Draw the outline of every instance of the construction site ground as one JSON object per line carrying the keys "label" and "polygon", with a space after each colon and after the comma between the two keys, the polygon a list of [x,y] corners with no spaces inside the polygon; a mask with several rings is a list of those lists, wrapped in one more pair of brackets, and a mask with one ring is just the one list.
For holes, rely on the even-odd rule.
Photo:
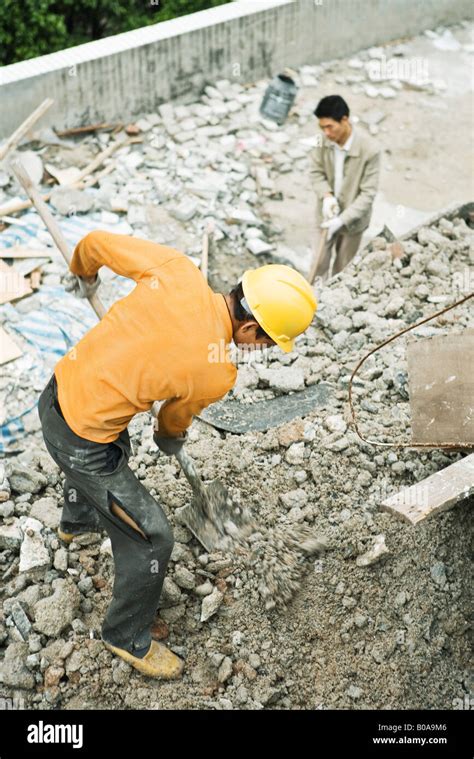
{"label": "construction site ground", "polygon": [[[136,119],[143,142],[118,151],[115,169],[89,193],[90,206],[80,216],[98,224],[128,223],[129,232],[177,246],[199,262],[202,232],[211,218],[215,231],[210,253],[210,285],[225,292],[246,268],[270,261],[287,261],[305,271],[310,253],[314,199],[309,180],[309,152],[318,127],[312,112],[319,98],[337,91],[348,99],[359,129],[370,128],[383,149],[381,185],[365,249],[343,273],[317,289],[318,310],[313,324],[289,356],[276,351],[239,361],[239,379],[229,397],[257,407],[258,400],[282,398],[319,382],[330,388],[326,402],[307,415],[265,432],[225,433],[195,418],[187,447],[206,481],[219,477],[251,511],[262,532],[254,539],[255,553],[207,553],[176,516],[176,509],[190,502],[191,491],[176,461],[156,453],[148,414],[137,415],[130,426],[133,449],[130,465],[163,506],[174,528],[175,543],[157,622],[167,644],[186,660],[183,679],[168,684],[145,678],[104,648],[99,631],[113,588],[113,559],[106,534],[83,537],[65,549],[56,536],[62,496],[62,476],[46,452],[37,423],[6,452],[0,483],[0,568],[4,598],[0,634],[4,693],[28,709],[461,709],[473,695],[469,675],[471,499],[414,527],[380,509],[384,498],[463,457],[461,452],[397,450],[365,443],[354,433],[347,403],[349,376],[360,357],[385,338],[474,290],[473,230],[469,220],[454,212],[418,228],[396,247],[378,234],[385,224],[399,237],[450,203],[468,201],[472,192],[470,108],[471,25],[465,24],[320,65],[297,71],[298,98],[288,121],[279,129],[252,117],[268,82],[234,86],[232,98],[225,96],[226,86],[211,87],[198,103],[212,110],[168,106]],[[410,440],[410,415],[405,337],[374,356],[353,386],[363,436],[383,442]],[[387,96],[369,88],[390,87],[368,79],[366,63],[391,57],[396,44],[399,58],[419,58],[428,71],[428,82],[404,84]],[[39,378],[22,359],[5,364],[1,389],[6,418],[12,417],[39,394]],[[17,324],[65,281],[66,266],[54,252],[43,268],[44,290],[0,308],[3,327]],[[79,139],[73,149],[39,140],[32,145],[46,165],[84,165],[112,137]],[[414,337],[458,333],[474,326],[470,302],[414,331]],[[328,541],[326,552],[305,557],[284,541],[303,527]],[[61,225],[77,198],[61,187],[51,202]],[[102,290],[109,302],[126,292],[127,283],[106,276]],[[22,194],[12,178],[3,182],[2,204]],[[215,136],[194,131],[207,126],[223,126]],[[198,118],[192,129],[183,128],[183,120]],[[26,527],[39,536],[28,544]],[[20,572],[22,556],[32,567]],[[47,245],[44,232],[35,241]]]}

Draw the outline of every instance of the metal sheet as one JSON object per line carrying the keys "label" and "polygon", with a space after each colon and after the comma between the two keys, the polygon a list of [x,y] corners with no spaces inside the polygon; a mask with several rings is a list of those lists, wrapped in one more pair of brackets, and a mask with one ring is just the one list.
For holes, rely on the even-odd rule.
{"label": "metal sheet", "polygon": [[235,433],[244,433],[250,431],[265,431],[271,428],[276,427],[294,418],[305,416],[315,409],[326,404],[333,391],[332,386],[326,383],[319,383],[310,386],[299,392],[249,404],[234,400],[221,401],[213,404],[204,410],[198,417],[219,429]]}
{"label": "metal sheet", "polygon": [[412,342],[407,345],[409,391],[412,421],[412,442],[417,443],[474,443],[474,330],[470,329],[459,335],[443,335]]}

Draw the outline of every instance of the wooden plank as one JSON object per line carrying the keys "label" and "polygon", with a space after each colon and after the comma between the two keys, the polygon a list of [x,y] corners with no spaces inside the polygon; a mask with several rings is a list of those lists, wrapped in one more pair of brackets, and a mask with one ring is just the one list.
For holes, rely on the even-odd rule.
{"label": "wooden plank", "polygon": [[410,342],[407,347],[409,392],[412,421],[412,443],[453,443],[461,446],[474,443],[474,374],[472,370],[474,359],[474,329],[469,329],[460,334],[437,336]]}
{"label": "wooden plank", "polygon": [[0,305],[25,296],[33,292],[25,278],[22,274],[0,260]]}
{"label": "wooden plank", "polygon": [[382,509],[413,525],[427,518],[452,508],[458,502],[474,494],[474,454],[471,454],[434,474],[422,481],[404,489],[384,500],[381,505]]}
{"label": "wooden plank", "polygon": [[22,351],[16,344],[5,330],[0,325],[0,365],[15,359],[22,355]]}
{"label": "wooden plank", "polygon": [[42,258],[32,258],[30,259],[19,260],[13,263],[10,268],[22,275],[26,277],[29,274],[36,269],[42,266],[43,264],[48,262],[48,259]]}
{"label": "wooden plank", "polygon": [[0,148],[0,161],[2,161],[11,150],[15,148],[22,138],[29,132],[32,127],[44,114],[53,104],[54,100],[46,98],[22,123],[13,133],[9,138]]}
{"label": "wooden plank", "polygon": [[0,259],[18,259],[33,258],[50,259],[53,255],[52,250],[47,248],[38,248],[34,249],[21,245],[16,245],[8,248],[4,248],[0,249]]}

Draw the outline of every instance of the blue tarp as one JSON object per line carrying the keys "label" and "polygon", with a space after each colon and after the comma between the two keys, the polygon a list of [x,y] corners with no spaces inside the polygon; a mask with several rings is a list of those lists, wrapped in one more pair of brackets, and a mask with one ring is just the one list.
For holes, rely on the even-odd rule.
{"label": "blue tarp", "polygon": [[[17,359],[13,364],[18,363],[19,370],[34,378],[35,386],[48,380],[57,361],[92,327],[97,323],[97,319],[88,302],[72,295],[59,285],[42,285],[40,291],[28,297],[38,301],[38,306],[10,321],[3,322],[27,341],[29,348],[27,354]],[[51,244],[51,238],[37,212],[30,211],[22,216],[19,224],[12,225],[0,235],[0,248],[7,248],[17,244],[27,245],[33,243]],[[94,229],[104,229],[121,234],[131,234],[132,230],[126,221],[120,221],[115,224],[105,224],[89,217],[71,216],[58,219],[62,233],[72,250],[79,240]],[[4,452],[27,434],[22,418],[35,409],[37,400],[17,415],[0,421],[0,453]],[[123,297],[133,286],[133,282],[117,276],[117,297]],[[15,393],[14,387],[9,391]]]}

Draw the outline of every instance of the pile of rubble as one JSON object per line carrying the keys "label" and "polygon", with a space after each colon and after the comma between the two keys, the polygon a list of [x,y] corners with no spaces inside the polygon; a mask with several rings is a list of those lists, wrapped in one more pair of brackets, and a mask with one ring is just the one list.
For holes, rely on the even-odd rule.
{"label": "pile of rubble", "polygon": [[[263,529],[255,538],[253,562],[238,554],[207,554],[173,514],[190,499],[190,492],[176,462],[156,455],[146,414],[136,417],[131,426],[134,453],[130,467],[163,505],[174,525],[176,540],[155,630],[187,661],[187,676],[172,686],[145,681],[124,663],[112,658],[99,641],[101,620],[110,598],[114,567],[108,538],[98,535],[83,536],[65,550],[55,536],[62,494],[60,473],[39,442],[7,461],[0,486],[0,557],[4,591],[1,637],[5,648],[3,686],[29,706],[75,708],[90,705],[159,708],[320,708],[449,707],[468,693],[466,626],[468,584],[464,569],[468,517],[461,508],[440,517],[417,532],[379,511],[379,503],[389,491],[421,479],[457,458],[460,454],[391,452],[360,442],[348,424],[347,380],[357,358],[390,333],[416,321],[452,298],[473,264],[472,231],[462,218],[440,219],[436,226],[422,228],[410,239],[393,244],[377,237],[363,256],[324,288],[315,324],[299,341],[289,357],[271,350],[266,370],[242,367],[245,380],[234,392],[250,394],[268,386],[271,374],[301,373],[302,382],[326,381],[334,387],[325,409],[266,432],[226,436],[196,419],[190,432],[189,450],[207,480],[218,476],[236,490]],[[354,388],[361,422],[370,426],[371,436],[406,434],[407,396],[401,348],[392,345]],[[292,529],[308,529],[327,536],[331,551],[315,560],[288,551]],[[463,307],[416,331],[423,335],[473,327],[473,314]],[[285,596],[272,582],[272,570],[286,566],[289,593]],[[299,590],[284,613],[267,599],[286,602]],[[125,688],[136,677],[136,689]]]}
{"label": "pile of rubble", "polygon": [[[187,661],[185,679],[173,684],[150,682],[105,650],[99,639],[102,619],[111,597],[114,563],[106,534],[82,535],[67,549],[57,540],[63,478],[43,447],[35,403],[58,358],[95,322],[89,307],[63,292],[67,268],[35,214],[29,211],[15,221],[13,215],[24,200],[7,163],[0,173],[0,245],[27,247],[30,257],[11,259],[17,282],[41,269],[41,282],[29,280],[29,292],[0,304],[0,322],[23,355],[2,365],[0,441],[8,455],[0,466],[0,567],[3,595],[0,634],[3,692],[25,708],[459,708],[469,696],[467,624],[469,597],[465,558],[470,531],[463,505],[416,530],[379,511],[380,502],[394,490],[418,481],[460,457],[457,453],[396,451],[361,442],[353,430],[347,402],[349,378],[359,358],[389,336],[472,291],[472,230],[462,217],[441,218],[400,243],[376,236],[352,265],[317,293],[319,305],[315,321],[288,356],[274,350],[239,363],[238,380],[227,400],[248,404],[298,393],[322,382],[329,390],[324,406],[266,432],[224,433],[196,419],[190,431],[188,448],[206,481],[219,477],[250,511],[258,526],[247,549],[207,554],[179,519],[179,508],[189,503],[191,493],[176,461],[158,456],[148,415],[138,415],[129,426],[134,450],[129,466],[165,509],[174,528],[175,543],[154,632]],[[228,290],[246,268],[272,261],[288,262],[306,273],[308,258],[282,243],[278,218],[263,210],[267,201],[280,198],[276,178],[308,170],[308,156],[318,136],[301,137],[301,130],[313,123],[314,98],[299,100],[283,128],[260,118],[258,110],[267,82],[246,86],[223,80],[207,87],[197,103],[186,105],[164,105],[125,128],[105,127],[75,137],[40,128],[32,148],[17,151],[49,201],[71,246],[92,228],[105,228],[175,246],[200,263],[202,232],[213,222],[209,280],[213,289]],[[408,440],[410,428],[404,337],[374,355],[355,379],[353,392],[359,426],[365,437],[382,442]],[[301,67],[295,77],[299,87],[312,89],[331,70],[354,88],[373,87],[381,101],[397,95],[398,84],[373,84],[374,61],[386,64],[378,47],[348,61]],[[446,334],[473,326],[473,316],[465,305],[413,331],[415,337]],[[100,292],[107,304],[130,291],[130,282],[107,272]],[[374,135],[382,119],[371,112],[364,123]],[[34,326],[49,314],[50,322],[41,323],[48,340],[41,344]],[[433,34],[433,44],[454,44],[443,30]],[[427,94],[443,89],[438,80],[422,83]],[[328,552],[305,541],[324,535]],[[404,59],[400,45],[389,56]]]}

